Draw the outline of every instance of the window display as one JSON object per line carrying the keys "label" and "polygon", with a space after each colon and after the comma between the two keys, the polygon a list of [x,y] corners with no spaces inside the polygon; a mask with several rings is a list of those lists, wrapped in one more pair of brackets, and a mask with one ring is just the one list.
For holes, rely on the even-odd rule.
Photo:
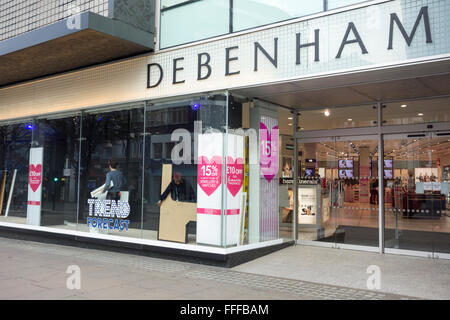
{"label": "window display", "polygon": [[[79,232],[220,247],[250,244],[279,238],[279,208],[293,206],[293,189],[286,188],[284,203],[279,197],[279,177],[293,178],[292,129],[283,121],[283,138],[280,134],[280,119],[285,116],[278,107],[260,102],[253,103],[253,112],[247,120],[243,116],[246,102],[225,94],[218,93],[146,106],[145,102],[74,113],[72,115],[45,117],[24,123],[1,127],[2,143],[0,186],[0,206],[7,220],[37,226],[46,226],[58,229],[72,229]],[[307,205],[303,199],[304,216],[315,216],[317,204]]]}

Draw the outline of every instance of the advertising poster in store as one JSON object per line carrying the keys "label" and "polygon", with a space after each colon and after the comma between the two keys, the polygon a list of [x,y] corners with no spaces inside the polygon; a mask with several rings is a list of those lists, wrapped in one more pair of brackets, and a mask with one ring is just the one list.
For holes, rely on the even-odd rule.
{"label": "advertising poster in store", "polygon": [[316,224],[317,205],[316,188],[314,185],[309,187],[300,187],[298,190],[298,195],[299,207],[298,218],[299,224]]}
{"label": "advertising poster in store", "polygon": [[39,226],[41,221],[41,202],[42,188],[43,166],[43,147],[37,148],[30,148],[29,170],[28,183],[27,220],[27,224]]}

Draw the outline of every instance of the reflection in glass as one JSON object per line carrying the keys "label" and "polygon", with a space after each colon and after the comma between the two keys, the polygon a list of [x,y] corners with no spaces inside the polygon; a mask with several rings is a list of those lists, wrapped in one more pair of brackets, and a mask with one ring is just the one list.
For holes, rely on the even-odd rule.
{"label": "reflection in glass", "polygon": [[329,10],[341,7],[352,5],[358,3],[365,2],[362,0],[327,0],[328,4],[328,8]]}
{"label": "reflection in glass", "polygon": [[77,216],[78,179],[80,116],[74,116],[72,117],[57,119],[41,119],[37,121],[35,135],[35,147],[43,147],[43,165],[41,218],[41,225],[46,226],[53,226],[57,228],[76,228]]}
{"label": "reflection in glass", "polygon": [[164,48],[200,40],[219,35],[225,34],[229,32],[229,0],[204,0],[197,1],[161,12],[161,22],[160,47]]}
{"label": "reflection in glass", "polygon": [[385,140],[385,153],[393,159],[393,175],[392,179],[387,178],[387,186],[393,194],[390,201],[386,205],[385,213],[386,219],[385,243],[387,248],[393,248],[420,251],[450,253],[450,231],[448,219],[448,168],[450,163],[448,153],[450,145],[449,137],[433,137],[429,134],[419,137],[395,136],[387,136]]}
{"label": "reflection in glass", "polygon": [[[82,121],[83,126],[82,133],[80,184],[80,206],[78,222],[78,231],[96,232],[140,238],[141,237],[142,209],[142,171],[143,149],[143,127],[144,123],[143,108],[109,112],[97,112],[84,115]],[[108,163],[113,159],[117,164],[117,170],[123,174],[124,180],[120,191],[121,200],[129,202],[129,216],[125,219],[130,222],[126,225],[121,225],[119,229],[111,223],[107,223],[102,227],[88,225],[88,218],[93,216],[88,200],[93,198],[92,192],[105,184],[107,174],[110,170]]]}
{"label": "reflection in glass", "polygon": [[2,206],[0,208],[2,215],[0,218],[8,222],[21,223],[26,223],[27,204],[28,182],[29,152],[31,144],[33,131],[35,127],[32,121],[28,122],[13,124],[8,124],[0,126],[0,178],[2,194],[0,196]]}
{"label": "reflection in glass", "polygon": [[[215,129],[222,133],[226,124],[226,98],[223,94],[209,97],[200,97],[147,107],[145,116],[146,120],[145,156],[144,169],[145,174],[143,199],[144,203],[143,214],[143,238],[158,240],[158,233],[161,223],[161,204],[169,199],[183,203],[197,203],[197,185],[198,165],[194,161],[198,147],[198,136],[210,129]],[[197,221],[191,221],[186,225],[188,243],[196,243],[197,227]],[[172,174],[169,179],[167,187],[162,188],[163,165],[171,165]],[[187,135],[189,141],[184,141],[184,137],[174,142],[172,135],[178,133]],[[181,148],[181,142],[185,143],[185,147]]]}
{"label": "reflection in glass", "polygon": [[299,144],[300,155],[298,160],[300,164],[302,179],[299,183],[299,239],[355,245],[378,246],[378,205],[377,194],[378,190],[377,167],[377,140],[359,140],[355,138],[350,141],[338,141],[334,139]]}
{"label": "reflection in glass", "polygon": [[323,11],[324,9],[323,1],[307,1],[289,0],[281,1],[267,0],[263,1],[253,0],[241,0],[233,2],[233,32],[239,31],[264,25],[316,13]]}

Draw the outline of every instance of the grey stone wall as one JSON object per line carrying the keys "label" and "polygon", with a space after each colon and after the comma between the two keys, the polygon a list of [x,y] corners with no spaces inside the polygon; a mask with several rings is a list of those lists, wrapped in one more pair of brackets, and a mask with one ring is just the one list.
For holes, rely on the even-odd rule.
{"label": "grey stone wall", "polygon": [[149,32],[154,33],[155,25],[155,0],[110,0],[110,17],[127,23],[144,30]]}

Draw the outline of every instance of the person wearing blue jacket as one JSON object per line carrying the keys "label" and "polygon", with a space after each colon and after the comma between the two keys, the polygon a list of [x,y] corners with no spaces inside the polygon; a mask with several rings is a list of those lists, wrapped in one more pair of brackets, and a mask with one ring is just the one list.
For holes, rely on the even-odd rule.
{"label": "person wearing blue jacket", "polygon": [[[120,200],[120,192],[125,184],[125,179],[123,173],[117,169],[117,162],[111,159],[108,163],[110,171],[107,173],[106,178],[105,186],[103,192],[108,192],[106,198],[110,200]],[[112,181],[114,186],[110,186]]]}

